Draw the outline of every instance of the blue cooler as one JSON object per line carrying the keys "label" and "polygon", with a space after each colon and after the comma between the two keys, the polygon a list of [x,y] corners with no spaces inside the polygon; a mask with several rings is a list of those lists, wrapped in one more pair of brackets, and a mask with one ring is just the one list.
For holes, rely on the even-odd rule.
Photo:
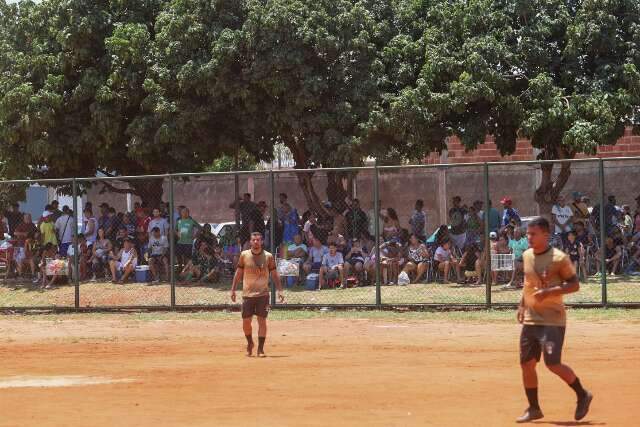
{"label": "blue cooler", "polygon": [[287,277],[286,278],[286,286],[287,288],[291,288],[295,286],[297,282],[298,278],[294,276],[289,276]]}
{"label": "blue cooler", "polygon": [[305,289],[308,290],[315,290],[318,288],[319,280],[319,275],[316,273],[312,273],[308,275],[307,276],[305,280]]}
{"label": "blue cooler", "polygon": [[151,273],[148,265],[141,265],[136,267],[135,272],[135,276],[136,282],[141,283],[147,283],[151,282]]}

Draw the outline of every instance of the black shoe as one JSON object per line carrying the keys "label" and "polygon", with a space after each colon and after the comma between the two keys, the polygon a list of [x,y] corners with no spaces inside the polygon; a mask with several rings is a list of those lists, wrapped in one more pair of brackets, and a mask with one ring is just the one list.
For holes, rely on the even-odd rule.
{"label": "black shoe", "polygon": [[585,395],[577,401],[577,405],[575,415],[575,420],[578,421],[583,419],[588,413],[589,409],[593,396],[589,391],[585,391]]}
{"label": "black shoe", "polygon": [[249,343],[248,342],[246,352],[248,357],[251,357],[253,353],[254,343],[253,341]]}
{"label": "black shoe", "polygon": [[543,418],[544,416],[542,412],[539,408],[528,408],[521,417],[517,418],[516,421],[518,423],[524,423],[529,422]]}

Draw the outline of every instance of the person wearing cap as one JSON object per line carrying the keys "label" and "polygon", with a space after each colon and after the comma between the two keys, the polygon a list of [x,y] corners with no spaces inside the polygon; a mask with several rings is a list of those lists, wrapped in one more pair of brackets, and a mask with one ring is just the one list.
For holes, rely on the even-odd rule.
{"label": "person wearing cap", "polygon": [[[112,282],[122,284],[134,273],[136,268],[138,259],[136,250],[133,243],[132,238],[128,237],[124,239],[124,243],[122,248],[112,261],[110,261],[110,268],[112,276]],[[119,280],[116,279],[120,276]]]}
{"label": "person wearing cap", "polygon": [[521,220],[518,212],[512,205],[513,203],[511,198],[507,196],[501,200],[501,204],[503,205],[503,209],[502,224],[503,227],[509,225],[519,226],[521,224]]}
{"label": "person wearing cap", "polygon": [[584,200],[585,196],[581,193],[577,191],[572,193],[573,201],[570,206],[573,216],[573,224],[581,222],[586,228],[589,222],[590,213],[587,205]]}
{"label": "person wearing cap", "polygon": [[50,243],[57,247],[58,245],[58,240],[56,236],[55,226],[54,226],[52,213],[49,211],[44,211],[42,217],[42,221],[39,227],[41,235],[41,241],[43,245]]}

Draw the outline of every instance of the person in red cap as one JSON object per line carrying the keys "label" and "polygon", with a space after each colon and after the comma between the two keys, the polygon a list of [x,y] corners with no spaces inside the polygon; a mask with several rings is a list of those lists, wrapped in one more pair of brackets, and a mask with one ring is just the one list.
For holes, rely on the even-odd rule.
{"label": "person in red cap", "polygon": [[509,196],[502,197],[501,203],[504,209],[502,219],[502,227],[509,225],[519,226],[521,224],[521,220],[519,215],[516,209],[512,207],[512,200]]}

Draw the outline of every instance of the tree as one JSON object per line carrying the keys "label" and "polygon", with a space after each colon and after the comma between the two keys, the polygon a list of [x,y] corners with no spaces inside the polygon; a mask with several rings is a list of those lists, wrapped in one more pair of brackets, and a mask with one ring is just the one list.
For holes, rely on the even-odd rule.
{"label": "tree", "polygon": [[[622,135],[625,125],[634,123],[640,99],[640,56],[640,5],[634,1],[564,1],[507,1],[474,0],[470,1],[436,1],[425,10],[425,28],[421,38],[425,48],[424,62],[417,77],[397,94],[393,94],[379,121],[408,141],[419,141],[430,136],[435,140],[426,142],[429,147],[443,147],[445,134],[433,131],[438,123],[450,133],[457,134],[468,149],[474,149],[485,140],[486,135],[493,135],[501,154],[513,153],[518,134],[531,138],[532,145],[541,150],[540,159],[571,159],[578,153],[595,154],[598,145],[613,144]],[[543,213],[548,213],[570,176],[570,163],[562,163],[560,173],[554,178],[552,164],[542,166],[542,182],[534,195]]]}

